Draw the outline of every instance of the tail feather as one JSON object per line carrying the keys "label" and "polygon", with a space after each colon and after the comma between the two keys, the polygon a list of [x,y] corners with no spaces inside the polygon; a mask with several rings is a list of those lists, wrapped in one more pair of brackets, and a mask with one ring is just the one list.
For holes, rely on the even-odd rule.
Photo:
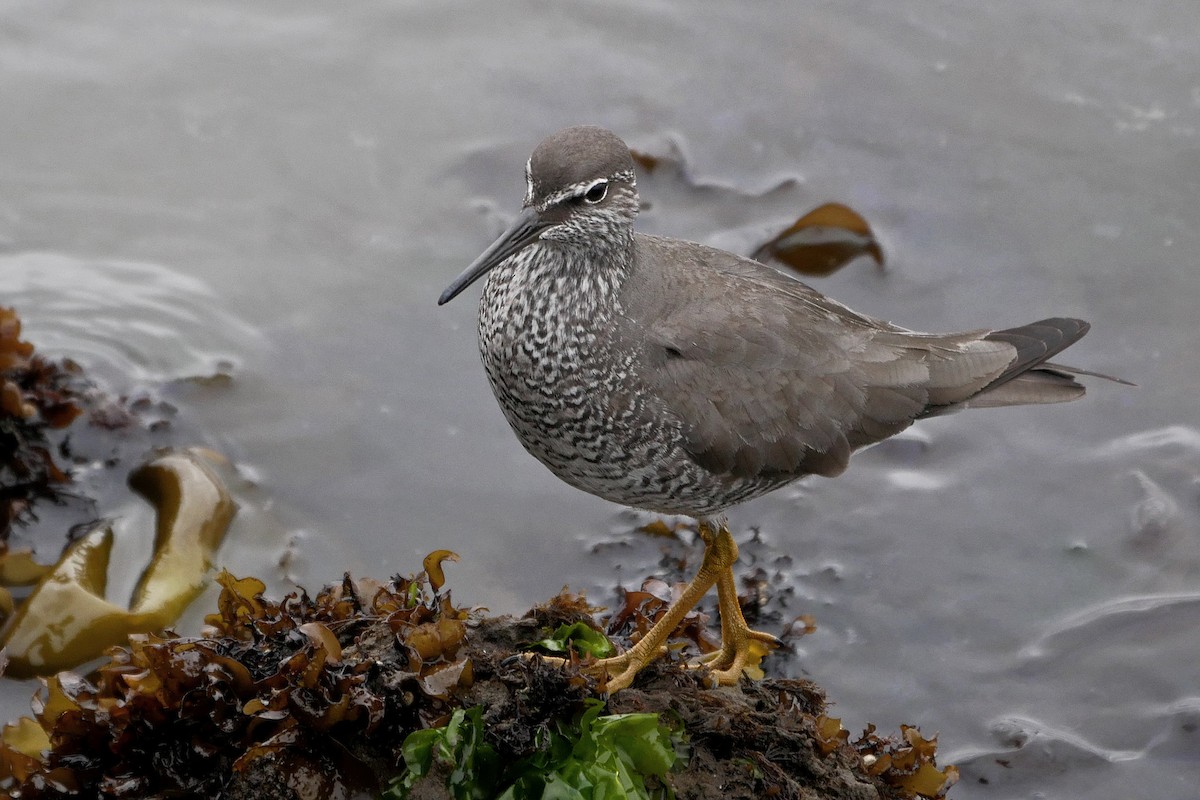
{"label": "tail feather", "polygon": [[1050,371],[1062,374],[1085,376],[1098,378],[1128,386],[1137,387],[1136,383],[1115,376],[1067,365],[1045,362],[1039,366],[1039,370]]}
{"label": "tail feather", "polygon": [[1040,404],[1066,402],[1080,398],[1085,394],[1085,387],[1066,375],[1056,372],[1036,368],[1011,379],[1000,385],[987,389],[972,397],[961,405],[972,408],[982,408],[1029,404]]}
{"label": "tail feather", "polygon": [[1086,321],[1067,318],[1051,318],[1015,328],[998,331],[988,334],[984,340],[1004,342],[1016,348],[1017,356],[1007,369],[982,391],[989,391],[1040,365],[1083,337],[1091,327]]}
{"label": "tail feather", "polygon": [[1078,374],[1093,374],[1084,370],[1048,363],[1049,359],[1082,338],[1090,328],[1086,321],[1067,318],[1051,318],[1015,328],[991,332],[983,340],[1001,342],[1016,348],[1016,357],[997,377],[973,395],[957,403],[929,408],[923,416],[934,416],[968,407],[975,408],[1065,402],[1083,397],[1086,388],[1071,376]]}

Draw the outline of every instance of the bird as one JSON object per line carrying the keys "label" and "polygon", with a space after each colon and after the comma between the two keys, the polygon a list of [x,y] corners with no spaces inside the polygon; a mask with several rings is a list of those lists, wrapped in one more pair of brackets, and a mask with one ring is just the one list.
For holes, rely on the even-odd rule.
{"label": "bird", "polygon": [[835,477],[845,470],[852,452],[895,435],[917,420],[965,408],[1067,402],[1085,395],[1077,376],[1097,374],[1047,361],[1088,332],[1087,321],[1057,317],[1014,328],[938,334],[917,332],[854,311],[800,281],[759,262],[697,243],[634,231],[640,205],[634,158],[625,142],[605,128],[585,125],[563,129],[538,143],[525,167],[526,191],[518,217],[440,294],[439,307],[486,275],[479,303],[478,342],[483,366],[502,412],[525,449],[566,483],[615,503],[657,513],[693,517],[705,549],[699,570],[664,616],[629,650],[587,666],[609,693],[628,687],[641,669],[664,652],[668,636],[707,592],[717,586],[722,646],[705,662],[716,685],[735,685],[743,671],[780,643],[775,636],[751,629],[740,610],[733,570],[739,552],[722,512],[808,475]]}

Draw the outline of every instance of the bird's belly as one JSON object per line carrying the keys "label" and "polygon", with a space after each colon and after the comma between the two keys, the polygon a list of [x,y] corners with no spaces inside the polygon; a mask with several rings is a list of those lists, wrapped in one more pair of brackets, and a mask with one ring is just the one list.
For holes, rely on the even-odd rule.
{"label": "bird's belly", "polygon": [[485,345],[482,358],[495,395],[508,422],[527,451],[568,484],[613,502],[666,514],[708,516],[776,487],[779,481],[716,475],[696,463],[686,451],[682,421],[673,420],[660,409],[645,409],[646,395],[629,389],[626,370],[612,368],[612,359],[606,359],[607,370],[593,369],[584,364],[546,366],[527,352],[490,352]]}

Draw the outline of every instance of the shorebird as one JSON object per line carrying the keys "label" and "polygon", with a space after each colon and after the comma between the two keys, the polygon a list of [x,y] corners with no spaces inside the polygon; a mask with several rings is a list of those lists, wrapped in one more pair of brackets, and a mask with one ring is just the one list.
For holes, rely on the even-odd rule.
{"label": "shorebird", "polygon": [[756,261],[695,243],[634,232],[639,205],[634,162],[624,141],[605,129],[583,125],[560,131],[538,144],[526,166],[527,191],[518,218],[438,298],[441,306],[485,274],[477,332],[484,367],[502,411],[525,448],[566,483],[614,502],[650,511],[696,518],[705,549],[701,567],[675,604],[632,649],[589,666],[610,693],[628,686],[641,668],[659,655],[669,634],[712,586],[717,586],[723,646],[707,660],[717,684],[735,684],[746,663],[779,643],[773,635],[750,629],[740,610],[732,567],[739,553],[721,512],[807,475],[837,476],[846,468],[851,452],[896,434],[922,418],[963,408],[1063,402],[1080,398],[1086,390],[1072,375],[1093,373],[1047,362],[1089,330],[1083,320],[1054,318],[1011,329],[923,334],[863,315]]}

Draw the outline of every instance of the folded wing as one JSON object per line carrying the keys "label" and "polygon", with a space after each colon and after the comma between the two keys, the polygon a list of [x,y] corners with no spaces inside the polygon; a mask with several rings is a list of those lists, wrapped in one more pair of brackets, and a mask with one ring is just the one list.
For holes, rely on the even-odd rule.
{"label": "folded wing", "polygon": [[655,258],[651,251],[661,245],[654,237],[637,236],[644,263],[662,264],[671,271],[654,288],[628,286],[626,305],[646,335],[640,375],[682,423],[691,457],[711,471],[741,477],[796,477],[807,474],[836,475],[844,469],[852,451],[895,434],[920,418],[967,406],[990,406],[1067,401],[1081,396],[1085,388],[1045,361],[1087,332],[1087,322],[1056,318],[1005,331],[976,331],[941,335],[916,333],[856,313],[800,283],[755,262],[694,244],[694,258],[681,258],[677,245],[670,258]]}

